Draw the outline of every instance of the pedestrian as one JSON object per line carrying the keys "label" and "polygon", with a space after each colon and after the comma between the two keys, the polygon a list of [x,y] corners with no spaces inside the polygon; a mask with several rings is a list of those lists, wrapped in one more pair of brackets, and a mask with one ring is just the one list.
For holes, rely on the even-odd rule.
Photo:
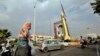
{"label": "pedestrian", "polygon": [[9,49],[5,47],[7,46],[4,44],[2,44],[2,49],[1,56],[11,56],[11,53]]}
{"label": "pedestrian", "polygon": [[30,31],[31,27],[31,23],[27,22],[23,25],[23,26],[21,30],[20,31],[19,35],[19,39],[17,43],[17,47],[15,52],[14,55],[15,56],[32,56],[31,49],[32,51],[32,47],[29,45],[29,41],[31,38]]}
{"label": "pedestrian", "polygon": [[88,46],[87,39],[86,38],[82,40],[84,41],[83,44],[86,48]]}
{"label": "pedestrian", "polygon": [[80,38],[80,43],[82,48],[88,47],[88,43],[86,38],[84,36],[84,39],[81,35]]}
{"label": "pedestrian", "polygon": [[31,53],[30,49],[31,50],[30,46],[25,46],[23,47],[17,47],[16,51],[14,55],[15,56],[32,56]]}
{"label": "pedestrian", "polygon": [[11,43],[9,42],[11,42],[8,37],[6,47],[10,52],[11,50]]}
{"label": "pedestrian", "polygon": [[82,49],[85,48],[85,41],[81,35],[80,37],[80,44]]}
{"label": "pedestrian", "polygon": [[84,41],[82,36],[80,36],[80,45],[82,45]]}

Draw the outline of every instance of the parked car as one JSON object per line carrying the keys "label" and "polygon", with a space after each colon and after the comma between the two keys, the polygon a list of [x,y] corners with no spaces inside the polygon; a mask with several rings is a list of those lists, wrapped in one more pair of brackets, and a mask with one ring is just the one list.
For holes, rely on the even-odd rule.
{"label": "parked car", "polygon": [[66,47],[68,47],[70,44],[67,42],[62,42],[60,43]]}
{"label": "parked car", "polygon": [[40,50],[45,51],[43,52],[48,52],[50,50],[60,49],[64,49],[64,45],[60,43],[61,42],[55,39],[49,39],[44,41],[43,41],[40,46]]}

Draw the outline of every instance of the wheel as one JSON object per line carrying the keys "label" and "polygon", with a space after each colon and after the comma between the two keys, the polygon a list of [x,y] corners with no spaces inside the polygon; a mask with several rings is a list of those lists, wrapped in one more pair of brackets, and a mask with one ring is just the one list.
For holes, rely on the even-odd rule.
{"label": "wheel", "polygon": [[43,51],[46,52],[48,52],[48,48],[46,46]]}
{"label": "wheel", "polygon": [[64,45],[61,45],[61,48],[59,49],[64,50],[65,46],[64,48]]}
{"label": "wheel", "polygon": [[43,50],[39,49],[40,52],[43,52]]}

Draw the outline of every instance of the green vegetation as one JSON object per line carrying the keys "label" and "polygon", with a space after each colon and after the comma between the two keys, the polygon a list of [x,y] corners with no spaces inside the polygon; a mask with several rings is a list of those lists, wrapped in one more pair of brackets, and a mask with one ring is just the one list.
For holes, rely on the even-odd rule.
{"label": "green vegetation", "polygon": [[96,13],[100,15],[100,0],[95,0],[95,2],[91,3],[91,5],[94,11],[94,13]]}
{"label": "green vegetation", "polygon": [[8,31],[8,29],[0,29],[0,43],[6,43],[7,42],[6,40],[10,35],[11,37],[11,33],[12,32]]}

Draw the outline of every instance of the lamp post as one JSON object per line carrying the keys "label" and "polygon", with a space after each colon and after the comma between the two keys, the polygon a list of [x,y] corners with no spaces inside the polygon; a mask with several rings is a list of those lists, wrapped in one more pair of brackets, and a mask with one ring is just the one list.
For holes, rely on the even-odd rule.
{"label": "lamp post", "polygon": [[34,24],[34,35],[35,45],[36,43],[35,31],[36,30],[35,27],[35,20],[36,22],[35,18],[35,14],[36,2],[35,2],[33,10],[33,14]]}
{"label": "lamp post", "polygon": [[49,23],[50,27],[50,34],[52,37],[52,24],[51,26],[52,22],[50,17],[49,21],[50,19],[50,25]]}

